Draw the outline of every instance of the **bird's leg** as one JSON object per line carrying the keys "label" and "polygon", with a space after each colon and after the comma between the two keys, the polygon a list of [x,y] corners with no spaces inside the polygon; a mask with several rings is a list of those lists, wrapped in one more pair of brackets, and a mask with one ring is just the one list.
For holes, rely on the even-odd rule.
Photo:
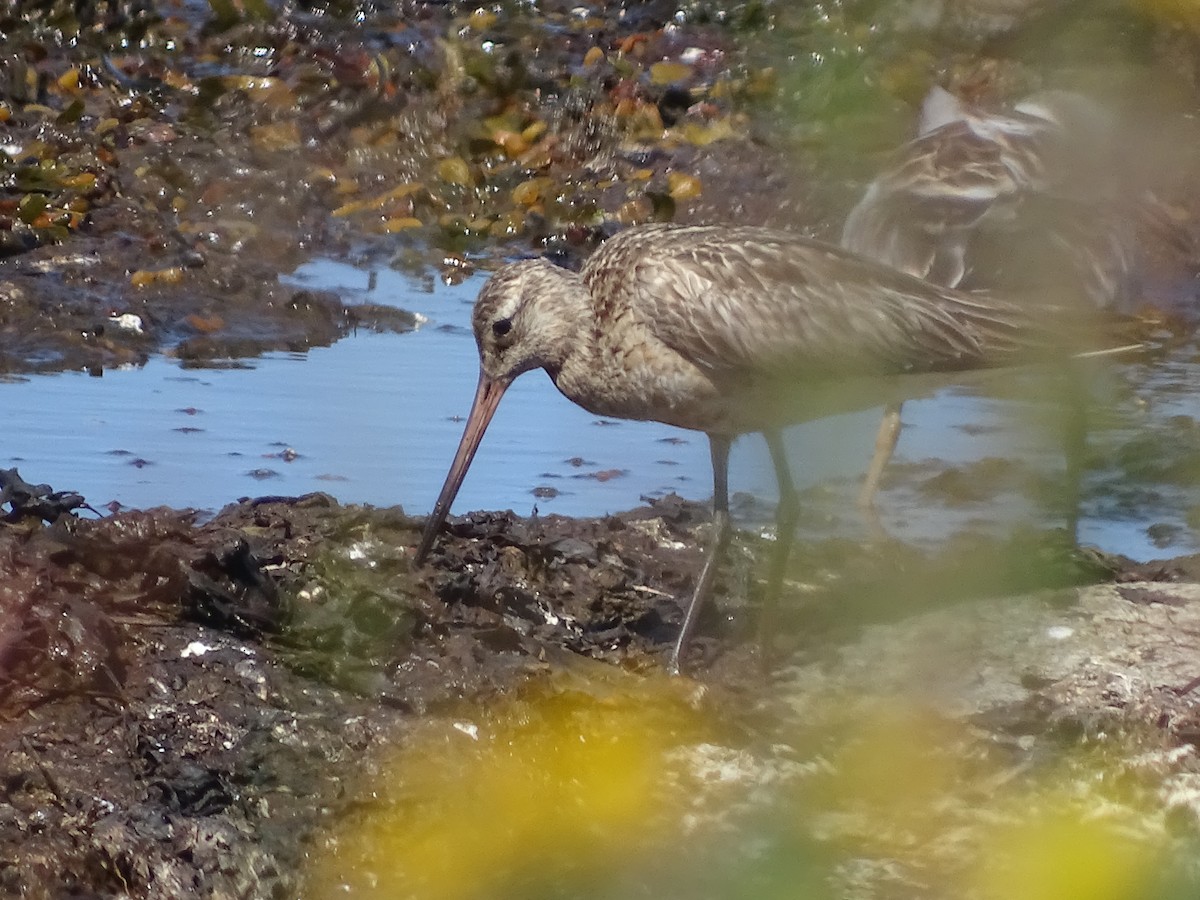
{"label": "bird's leg", "polygon": [[777,480],[779,499],[776,514],[776,538],[768,569],[767,585],[759,621],[759,641],[765,662],[770,655],[769,643],[775,629],[775,618],[800,507],[789,466],[781,432],[774,430],[763,432],[773,463]]}
{"label": "bird's leg", "polygon": [[858,506],[865,511],[873,511],[875,498],[882,475],[893,454],[898,441],[901,429],[902,402],[892,402],[887,405],[877,433],[874,451],[867,474],[861,488],[858,499]]}
{"label": "bird's leg", "polygon": [[680,674],[680,659],[699,612],[711,591],[720,560],[727,546],[731,532],[728,501],[728,464],[731,442],[729,437],[709,434],[714,484],[712,534],[705,562],[687,609],[668,664],[668,672],[673,675]]}
{"label": "bird's leg", "polygon": [[1089,395],[1084,375],[1075,361],[1068,360],[1063,373],[1065,388],[1063,438],[1066,469],[1063,497],[1067,527],[1073,544],[1078,542],[1078,527],[1089,422]]}

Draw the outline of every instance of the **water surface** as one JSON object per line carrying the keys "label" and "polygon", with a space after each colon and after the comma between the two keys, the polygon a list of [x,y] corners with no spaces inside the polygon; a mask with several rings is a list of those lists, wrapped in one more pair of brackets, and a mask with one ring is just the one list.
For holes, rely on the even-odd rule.
{"label": "water surface", "polygon": [[[289,280],[300,286],[337,290],[349,302],[390,303],[418,313],[427,321],[408,334],[362,333],[305,354],[277,353],[220,368],[188,369],[168,357],[154,357],[145,367],[109,370],[101,378],[79,373],[31,376],[0,383],[0,403],[7,425],[0,465],[16,465],[28,480],[82,492],[91,503],[146,507],[162,504],[213,511],[242,496],[328,491],[342,501],[401,506],[415,515],[429,511],[444,478],[473,395],[478,368],[468,315],[484,275],[457,285],[425,285],[389,269],[318,260],[304,265]],[[712,495],[707,441],[703,436],[658,424],[599,419],[568,402],[540,372],[517,380],[504,399],[456,503],[455,511],[483,508],[590,516],[621,510],[672,491],[699,501]],[[921,480],[947,465],[967,465],[989,457],[1017,458],[1051,480],[1062,472],[1062,456],[1052,429],[1029,424],[1054,419],[1055,409],[1026,395],[992,397],[951,385],[934,396],[906,403],[896,472],[919,475],[893,478],[878,502],[885,526],[903,541],[937,541],[963,528],[1007,528],[1022,524],[1054,524],[1055,513],[1028,491],[1004,491],[982,503],[946,503],[919,490]],[[865,534],[852,501],[872,450],[878,409],[800,425],[787,434],[797,485],[807,490],[808,528]],[[1200,499],[1164,484],[1132,506],[1089,497],[1080,524],[1081,539],[1144,559],[1193,548],[1182,518]],[[747,495],[736,506],[750,523],[766,522],[775,498],[774,479],[762,439],[749,435],[735,446],[730,490]],[[1189,363],[1179,361],[1138,374],[1154,403],[1148,414],[1163,420],[1195,413],[1195,397],[1182,387],[1196,374]],[[1155,546],[1146,528],[1166,522],[1175,530],[1170,548]],[[1097,446],[1128,436],[1128,422],[1089,437]],[[1020,376],[1007,375],[984,388],[1002,396]],[[1102,370],[1100,391],[1122,373]],[[1097,483],[1120,475],[1110,471],[1088,475]],[[1131,394],[1129,402],[1143,411],[1147,402]]]}

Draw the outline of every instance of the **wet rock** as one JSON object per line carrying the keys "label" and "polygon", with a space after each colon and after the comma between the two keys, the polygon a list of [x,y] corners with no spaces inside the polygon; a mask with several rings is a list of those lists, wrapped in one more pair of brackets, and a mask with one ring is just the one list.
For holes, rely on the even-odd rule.
{"label": "wet rock", "polygon": [[21,478],[17,468],[0,470],[0,508],[6,505],[10,508],[7,515],[10,521],[15,521],[27,516],[32,516],[47,522],[53,522],[77,509],[84,508],[90,509],[82,495],[69,491],[55,491],[47,484],[30,485]]}
{"label": "wet rock", "polygon": [[[464,702],[519,693],[529,679],[599,665],[656,671],[675,636],[683,603],[700,566],[707,520],[705,507],[671,497],[629,513],[593,520],[478,514],[455,519],[439,540],[428,567],[413,572],[408,559],[420,526],[400,511],[342,507],[325,494],[238,502],[205,523],[171,510],[128,511],[100,520],[67,519],[53,528],[0,526],[0,716],[0,784],[0,845],[6,885],[38,885],[49,897],[66,883],[150,897],[293,893],[309,838],[359,802],[347,779],[384,757],[416,722],[461,714]],[[900,686],[906,673],[928,685],[930,647],[963,662],[955,681],[939,675],[939,694],[1022,754],[1027,744],[1091,734],[1126,715],[1185,739],[1196,730],[1187,696],[1194,667],[1189,653],[1167,660],[1155,635],[1184,626],[1196,602],[1183,586],[1132,584],[1104,593],[1044,593],[1029,603],[984,594],[986,579],[965,585],[963,573],[981,568],[980,548],[951,547],[940,557],[900,548],[868,548],[845,541],[798,547],[778,636],[789,649],[797,690],[828,694],[829,679],[863,677]],[[689,668],[737,708],[779,701],[780,680],[765,683],[753,635],[764,542],[743,534],[720,577],[717,606],[705,612]],[[1006,549],[1027,579],[1063,576],[1028,563],[1044,536]],[[1113,696],[1102,671],[1143,671],[1148,679]],[[999,674],[999,660],[1020,648],[1012,670]],[[1137,631],[1136,640],[1113,641],[1112,628]],[[986,622],[1001,638],[968,637]],[[988,659],[998,667],[985,677],[969,673]],[[924,668],[900,658],[919,646]]]}

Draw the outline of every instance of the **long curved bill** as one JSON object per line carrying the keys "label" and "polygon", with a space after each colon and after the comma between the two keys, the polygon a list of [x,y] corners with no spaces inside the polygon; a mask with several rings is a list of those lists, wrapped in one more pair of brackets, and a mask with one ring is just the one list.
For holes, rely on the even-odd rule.
{"label": "long curved bill", "polygon": [[481,371],[476,393],[459,446],[434,508],[428,520],[414,559],[417,565],[421,564],[431,547],[438,531],[452,504],[477,450],[484,433],[494,414],[500,400],[507,388],[507,383],[494,380]]}

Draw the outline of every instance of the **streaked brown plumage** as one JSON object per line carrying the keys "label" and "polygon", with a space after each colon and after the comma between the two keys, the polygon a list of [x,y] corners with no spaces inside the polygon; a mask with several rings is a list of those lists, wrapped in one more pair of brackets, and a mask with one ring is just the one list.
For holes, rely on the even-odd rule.
{"label": "streaked brown plumage", "polygon": [[[1113,151],[1114,121],[1098,104],[1079,94],[1051,90],[1025,98],[1006,114],[978,109],[935,86],[924,100],[917,137],[895,151],[889,168],[876,178],[847,217],[841,240],[842,246],[905,272],[951,288],[992,290],[1034,304],[1053,304],[1082,312],[1119,309],[1131,305],[1137,286],[1137,267],[1127,213],[1120,207]],[[900,404],[892,404],[884,414],[873,459],[859,497],[860,505],[869,508],[900,432]]]}
{"label": "streaked brown plumage", "polygon": [[729,536],[727,466],[730,444],[738,434],[760,430],[767,439],[780,485],[777,546],[768,581],[768,600],[778,594],[797,508],[779,429],[789,424],[898,399],[917,390],[920,373],[943,373],[1011,363],[1036,333],[1021,308],[943,288],[806,237],[766,229],[653,225],[628,229],[603,244],[577,274],[537,259],[501,268],[484,286],[473,310],[473,325],[482,364],[479,385],[463,437],[416,554],[418,563],[427,555],[505,388],[522,372],[543,368],[565,396],[596,415],[658,421],[705,432],[710,440],[714,472],[714,538],[670,659],[675,671],[697,611],[710,590],[717,562]]}
{"label": "streaked brown plumage", "polygon": [[1117,201],[1118,188],[1113,148],[1115,128],[1110,116],[1088,97],[1064,91],[1048,91],[1025,98],[1006,114],[976,109],[936,86],[925,99],[916,138],[896,150],[888,168],[871,183],[845,221],[841,242],[848,249],[944,286],[1009,290],[1040,289],[1053,277],[1099,309],[1123,301],[1132,288],[1134,262]]}

